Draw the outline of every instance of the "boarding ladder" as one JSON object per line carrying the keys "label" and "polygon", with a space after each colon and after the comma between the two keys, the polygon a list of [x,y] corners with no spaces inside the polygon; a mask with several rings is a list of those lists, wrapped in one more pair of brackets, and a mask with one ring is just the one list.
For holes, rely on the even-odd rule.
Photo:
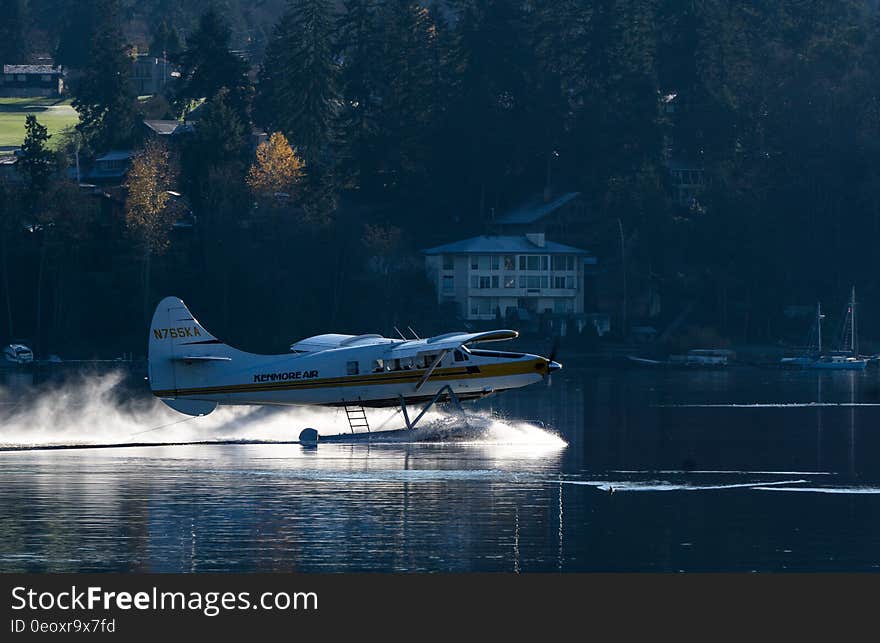
{"label": "boarding ladder", "polygon": [[370,428],[364,407],[359,403],[346,403],[344,406],[350,428],[352,433],[356,433],[358,429],[365,429],[369,434]]}

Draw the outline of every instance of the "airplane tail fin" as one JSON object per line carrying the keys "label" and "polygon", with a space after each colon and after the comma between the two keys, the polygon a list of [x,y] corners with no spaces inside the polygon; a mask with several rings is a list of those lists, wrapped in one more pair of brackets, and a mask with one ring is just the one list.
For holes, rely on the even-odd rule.
{"label": "airplane tail fin", "polygon": [[176,297],[166,297],[158,305],[154,313],[149,333],[148,356],[149,379],[152,392],[177,411],[191,415],[206,415],[216,408],[217,401],[192,399],[186,391],[199,388],[201,382],[225,362],[231,361],[231,349],[206,330],[195,318],[182,301]]}

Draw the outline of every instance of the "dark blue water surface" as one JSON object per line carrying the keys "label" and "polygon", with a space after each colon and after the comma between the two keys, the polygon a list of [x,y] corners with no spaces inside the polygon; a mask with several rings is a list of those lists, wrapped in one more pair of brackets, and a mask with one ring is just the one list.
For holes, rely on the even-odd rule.
{"label": "dark blue water surface", "polygon": [[[476,403],[467,428],[446,417],[443,431],[421,430],[413,443],[296,445],[206,445],[0,452],[0,571],[334,571],[521,571],[876,571],[880,566],[880,375],[877,371],[816,373],[734,367],[718,371],[565,368],[551,382]],[[169,439],[151,425],[180,418],[169,411],[158,412],[141,387],[111,394],[82,382],[64,387],[6,384],[2,443],[12,446],[45,442],[64,443],[67,425],[78,427],[72,442],[82,443],[84,431],[101,443]],[[236,417],[233,429],[206,424],[211,416],[184,425],[198,440],[239,435],[278,439],[278,421],[260,413]],[[290,438],[295,438],[305,421],[298,415],[290,421]],[[85,396],[108,408],[82,408]]]}

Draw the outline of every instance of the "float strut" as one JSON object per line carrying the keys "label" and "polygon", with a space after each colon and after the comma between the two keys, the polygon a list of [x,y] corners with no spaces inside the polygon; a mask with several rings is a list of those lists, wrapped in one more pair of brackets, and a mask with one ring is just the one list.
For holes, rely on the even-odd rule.
{"label": "float strut", "polygon": [[408,429],[413,430],[424,415],[444,394],[448,392],[450,398],[459,410],[463,417],[465,417],[464,411],[457,396],[456,396],[450,385],[446,385],[438,391],[414,420],[410,420],[405,399],[403,395],[399,395],[401,408],[403,412],[404,418]]}
{"label": "float strut", "polygon": [[412,430],[414,427],[410,421],[404,396],[399,394],[400,404],[401,408],[406,425],[407,429]]}

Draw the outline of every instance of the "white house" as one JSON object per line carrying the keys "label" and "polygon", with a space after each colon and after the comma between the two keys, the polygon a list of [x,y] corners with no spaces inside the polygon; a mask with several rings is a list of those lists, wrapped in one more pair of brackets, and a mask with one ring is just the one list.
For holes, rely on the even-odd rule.
{"label": "white house", "polygon": [[463,318],[470,320],[493,320],[499,313],[502,318],[515,312],[522,318],[531,314],[549,313],[581,315],[584,311],[585,268],[596,264],[596,258],[587,251],[546,240],[544,233],[530,233],[519,236],[480,236],[424,250],[427,272],[435,284],[439,303],[456,302]]}

